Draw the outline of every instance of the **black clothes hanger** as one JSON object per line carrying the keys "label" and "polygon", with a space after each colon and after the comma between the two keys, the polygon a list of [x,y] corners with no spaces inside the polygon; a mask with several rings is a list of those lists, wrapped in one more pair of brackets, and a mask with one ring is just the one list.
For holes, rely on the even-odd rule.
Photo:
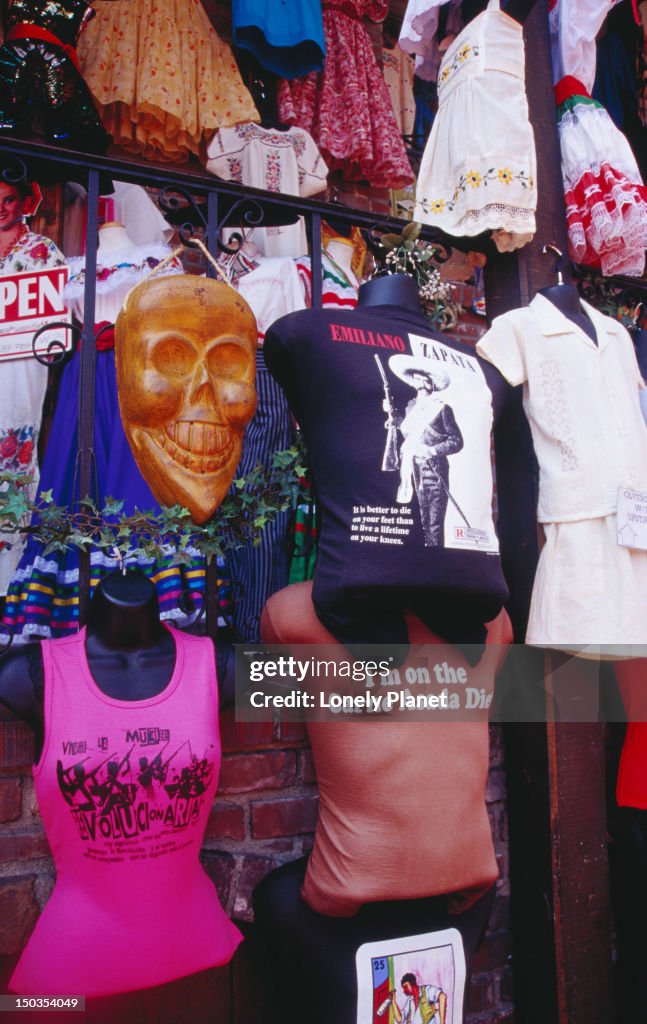
{"label": "black clothes hanger", "polygon": [[578,290],[575,286],[564,282],[562,272],[563,254],[557,247],[551,244],[543,245],[542,251],[545,255],[551,252],[557,255],[558,259],[556,264],[557,284],[545,288],[539,289],[538,293],[546,298],[589,337],[597,345],[597,337],[594,325],[582,307]]}

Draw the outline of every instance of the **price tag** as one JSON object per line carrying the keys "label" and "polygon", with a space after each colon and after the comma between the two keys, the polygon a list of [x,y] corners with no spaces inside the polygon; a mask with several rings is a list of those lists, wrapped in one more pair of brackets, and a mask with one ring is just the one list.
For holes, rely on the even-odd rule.
{"label": "price tag", "polygon": [[627,487],[620,487],[618,493],[617,520],[617,539],[619,545],[634,549],[647,550],[647,492],[639,492]]}

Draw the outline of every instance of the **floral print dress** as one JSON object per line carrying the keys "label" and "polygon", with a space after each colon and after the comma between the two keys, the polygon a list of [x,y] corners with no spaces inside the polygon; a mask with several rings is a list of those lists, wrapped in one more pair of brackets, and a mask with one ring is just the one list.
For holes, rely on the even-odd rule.
{"label": "floral print dress", "polygon": [[[43,403],[47,382],[47,367],[32,357],[0,360],[0,473],[23,473],[32,476],[32,482],[28,485],[30,497],[35,497],[38,480],[37,445]],[[38,271],[65,265],[65,258],[49,238],[26,231],[6,257],[0,260],[0,277],[31,271]],[[0,533],[0,594],[5,594],[25,544],[15,535]]]}
{"label": "floral print dress", "polygon": [[346,180],[367,180],[373,187],[398,189],[412,182],[414,178],[404,147],[385,80],[376,60],[370,37],[362,20],[365,16],[375,21],[383,20],[388,10],[388,0],[323,0],[322,7],[327,56],[323,71],[280,83],[278,96],[279,114],[282,121],[303,128],[313,136],[330,170],[340,170]]}
{"label": "floral print dress", "polygon": [[83,74],[98,106],[105,127],[113,136],[116,143],[129,151],[170,162],[180,162],[200,153],[201,145],[220,127],[260,119],[250,94],[243,83],[230,47],[218,36],[199,0],[94,0],[96,15],[79,41],[78,54]]}
{"label": "floral print dress", "polygon": [[513,251],[531,239],[535,230],[535,212],[537,199],[535,146],[525,91],[525,55],[521,24],[499,10],[498,0],[490,0],[488,8],[470,22],[449,47],[441,64],[438,79],[439,110],[424,152],[416,189],[415,220],[436,226],[453,236],[473,236],[489,230],[499,251]]}

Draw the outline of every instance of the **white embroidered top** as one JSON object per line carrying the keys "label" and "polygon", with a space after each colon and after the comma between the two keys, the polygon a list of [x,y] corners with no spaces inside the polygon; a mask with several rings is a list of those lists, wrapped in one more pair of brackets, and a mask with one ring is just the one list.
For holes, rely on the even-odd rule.
{"label": "white embroidered top", "polygon": [[[326,189],[328,169],[312,137],[303,129],[294,126],[284,131],[249,123],[218,129],[208,145],[206,169],[223,180],[233,181],[272,192],[307,197]],[[297,224],[277,227],[259,228],[246,235],[263,255],[298,257],[308,251],[304,225],[301,219]]]}
{"label": "white embroidered top", "polygon": [[598,345],[544,296],[537,294],[529,306],[500,315],[477,345],[477,353],[492,362],[512,385],[524,384],[524,408],[529,421],[540,470],[538,517],[539,522],[567,522],[605,516],[616,511],[619,486],[647,491],[647,431],[640,410],[639,389],[644,386],[628,332],[621,324],[582,301],[582,307],[592,321],[597,335]]}

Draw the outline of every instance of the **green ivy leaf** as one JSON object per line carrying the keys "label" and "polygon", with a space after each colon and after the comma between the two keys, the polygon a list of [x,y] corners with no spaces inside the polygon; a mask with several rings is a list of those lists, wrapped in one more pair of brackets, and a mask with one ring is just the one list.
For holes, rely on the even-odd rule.
{"label": "green ivy leaf", "polygon": [[385,233],[380,238],[381,244],[386,248],[396,248],[402,244],[402,236],[391,233]]}
{"label": "green ivy leaf", "polygon": [[106,497],[105,505],[101,511],[101,516],[108,516],[119,515],[122,511],[124,507],[124,502],[115,499],[111,497]]}
{"label": "green ivy leaf", "polygon": [[420,237],[422,226],[420,223],[413,221],[406,225],[402,232],[402,239],[415,241]]}

